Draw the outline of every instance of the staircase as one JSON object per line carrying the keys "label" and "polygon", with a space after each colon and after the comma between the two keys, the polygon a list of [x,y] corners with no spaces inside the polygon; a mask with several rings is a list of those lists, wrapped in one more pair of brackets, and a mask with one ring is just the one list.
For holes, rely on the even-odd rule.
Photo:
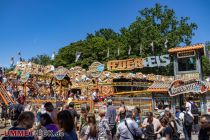
{"label": "staircase", "polygon": [[4,87],[4,85],[0,83],[0,96],[1,100],[0,98],[1,102],[4,102],[7,106],[9,103],[9,102],[14,104],[14,99],[13,101],[12,97],[10,97],[8,93]]}

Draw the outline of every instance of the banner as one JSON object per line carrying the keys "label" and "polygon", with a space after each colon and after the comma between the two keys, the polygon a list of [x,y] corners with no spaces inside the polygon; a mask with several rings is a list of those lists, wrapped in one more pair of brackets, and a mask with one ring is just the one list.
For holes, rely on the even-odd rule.
{"label": "banner", "polygon": [[204,93],[208,91],[208,84],[206,82],[197,80],[191,80],[187,81],[179,80],[175,80],[170,86],[168,89],[169,95],[171,96],[175,96],[180,94],[189,93]]}

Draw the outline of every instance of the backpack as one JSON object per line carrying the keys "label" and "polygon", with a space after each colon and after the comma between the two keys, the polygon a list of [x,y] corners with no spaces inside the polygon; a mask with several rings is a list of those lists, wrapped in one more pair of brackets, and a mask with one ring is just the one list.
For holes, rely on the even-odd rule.
{"label": "backpack", "polygon": [[196,104],[193,102],[189,104],[191,104],[191,110],[192,114],[199,114],[198,108]]}
{"label": "backpack", "polygon": [[152,124],[148,124],[150,125],[147,125],[144,131],[145,138],[149,140],[151,140],[156,139],[156,135],[154,129],[154,125]]}
{"label": "backpack", "polygon": [[184,125],[187,126],[192,126],[193,124],[193,118],[189,113],[185,113],[184,118]]}

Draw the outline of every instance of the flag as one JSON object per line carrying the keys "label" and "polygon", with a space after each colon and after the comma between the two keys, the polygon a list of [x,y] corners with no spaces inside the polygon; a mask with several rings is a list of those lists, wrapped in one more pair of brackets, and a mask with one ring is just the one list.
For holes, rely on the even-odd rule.
{"label": "flag", "polygon": [[11,57],[10,62],[11,68],[14,64],[14,57]]}
{"label": "flag", "polygon": [[153,41],[150,45],[152,49],[153,54],[154,52],[154,45]]}
{"label": "flag", "polygon": [[164,44],[164,45],[167,50],[167,45],[168,41],[167,38]]}
{"label": "flag", "polygon": [[120,54],[120,48],[118,46],[118,57]]}
{"label": "flag", "polygon": [[107,54],[107,58],[109,58],[109,48],[108,46]]}
{"label": "flag", "polygon": [[19,61],[23,61],[22,57],[21,56],[21,52],[19,52],[18,51]]}
{"label": "flag", "polygon": [[128,55],[132,54],[131,53],[131,46],[129,45]]}
{"label": "flag", "polygon": [[18,52],[18,56],[21,56],[21,52]]}
{"label": "flag", "polygon": [[51,58],[51,60],[54,60],[55,56],[55,52],[53,52]]}
{"label": "flag", "polygon": [[139,54],[143,53],[142,52],[142,48],[143,50],[142,45],[141,43],[139,49]]}
{"label": "flag", "polygon": [[75,63],[76,62],[77,62],[81,55],[81,52],[76,52],[75,56],[76,55]]}

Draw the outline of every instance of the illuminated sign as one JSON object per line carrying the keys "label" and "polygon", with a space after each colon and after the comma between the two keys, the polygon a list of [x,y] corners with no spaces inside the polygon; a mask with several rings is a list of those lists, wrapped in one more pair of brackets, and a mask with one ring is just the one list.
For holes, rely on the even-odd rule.
{"label": "illuminated sign", "polygon": [[208,91],[208,84],[206,82],[197,80],[193,80],[185,81],[181,80],[177,80],[173,82],[168,89],[169,95],[171,96],[175,96],[180,94],[189,93],[204,93]]}
{"label": "illuminated sign", "polygon": [[134,58],[123,60],[117,60],[109,61],[107,64],[107,69],[110,70],[130,70],[138,68],[149,67],[153,67],[168,66],[166,65],[170,64],[170,59],[168,54],[164,55],[158,56],[152,56],[144,58]]}

